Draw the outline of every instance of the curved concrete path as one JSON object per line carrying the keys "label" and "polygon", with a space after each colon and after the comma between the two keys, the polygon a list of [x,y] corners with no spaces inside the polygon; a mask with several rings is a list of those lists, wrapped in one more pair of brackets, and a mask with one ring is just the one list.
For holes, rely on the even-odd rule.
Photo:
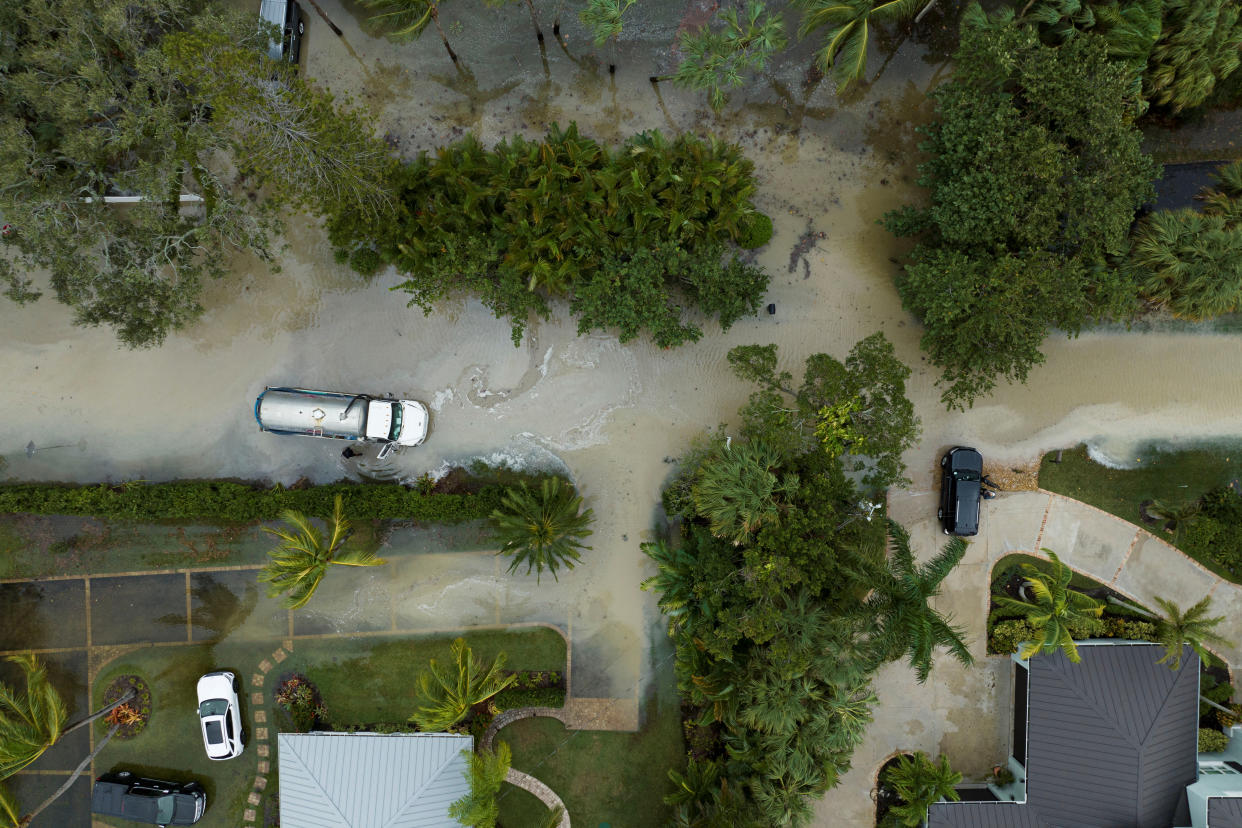
{"label": "curved concrete path", "polygon": [[[1156,594],[1187,608],[1209,593],[1213,598],[1212,613],[1227,616],[1219,629],[1223,636],[1242,645],[1242,588],[1220,578],[1142,528],[1079,501],[1043,490],[1006,493],[985,504],[980,536],[972,539],[964,558],[944,582],[935,606],[963,627],[975,664],[967,668],[940,653],[928,683],[919,686],[911,669],[903,663],[885,665],[876,675],[874,687],[878,700],[866,738],[853,755],[852,768],[816,805],[816,828],[874,825],[873,791],[879,766],[896,750],[922,750],[934,757],[944,752],[968,780],[980,780],[1009,754],[1012,722],[1012,693],[1009,657],[986,654],[986,620],[989,604],[989,585],[992,566],[1007,554],[1022,553],[1045,557],[1040,548],[1052,549],[1069,566],[1150,607]],[[937,492],[890,492],[889,513],[910,531],[912,547],[920,560],[928,560],[947,540],[936,521]],[[1234,669],[1242,665],[1242,650],[1235,646],[1218,652]]]}

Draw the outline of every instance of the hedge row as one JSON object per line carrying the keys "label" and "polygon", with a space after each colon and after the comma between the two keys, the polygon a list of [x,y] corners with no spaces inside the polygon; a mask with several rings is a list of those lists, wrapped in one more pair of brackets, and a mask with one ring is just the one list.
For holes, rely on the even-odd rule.
{"label": "hedge row", "polygon": [[[1156,625],[1151,622],[1111,616],[1101,618],[1087,618],[1069,625],[1071,636],[1077,640],[1096,638],[1115,638],[1142,641],[1155,641]],[[996,654],[1011,654],[1017,651],[1019,645],[1029,641],[1042,640],[1042,636],[1037,634],[1031,623],[1023,619],[998,620],[993,626],[988,635],[988,652]]]}
{"label": "hedge row", "polygon": [[390,483],[375,484],[346,482],[295,488],[213,480],[188,480],[159,483],[130,482],[116,485],[20,484],[0,484],[0,513],[26,513],[88,516],[118,520],[196,520],[243,523],[278,519],[282,511],[290,509],[314,516],[330,516],[335,496],[341,495],[345,513],[351,520],[378,519],[456,523],[485,518],[499,505],[505,487],[486,484],[475,493],[461,494],[424,493],[416,489]]}
{"label": "hedge row", "polygon": [[527,688],[518,688],[514,687],[505,690],[495,696],[493,701],[498,712],[502,712],[525,707],[543,707],[560,708],[564,706],[566,694],[565,687]]}

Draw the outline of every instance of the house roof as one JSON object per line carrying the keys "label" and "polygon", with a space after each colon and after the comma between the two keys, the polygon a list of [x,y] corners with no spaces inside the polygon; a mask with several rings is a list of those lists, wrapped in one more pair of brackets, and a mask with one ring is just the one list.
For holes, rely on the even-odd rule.
{"label": "house roof", "polygon": [[1026,803],[936,803],[929,808],[928,828],[1168,828],[1188,785],[1196,780],[1199,659],[1187,646],[1178,672],[1156,663],[1164,648],[1148,644],[1102,644],[1080,644],[1081,664],[1072,664],[1062,653],[1034,656],[1029,663],[1026,776]]}
{"label": "house roof", "polygon": [[457,828],[458,823],[447,815],[450,804],[470,792],[466,775],[467,761],[461,752],[472,750],[473,737],[444,734],[388,734],[315,732],[304,734],[278,733],[278,757],[281,824],[302,828]]}
{"label": "house roof", "polygon": [[1208,828],[1242,828],[1242,798],[1228,797],[1210,797],[1207,802]]}

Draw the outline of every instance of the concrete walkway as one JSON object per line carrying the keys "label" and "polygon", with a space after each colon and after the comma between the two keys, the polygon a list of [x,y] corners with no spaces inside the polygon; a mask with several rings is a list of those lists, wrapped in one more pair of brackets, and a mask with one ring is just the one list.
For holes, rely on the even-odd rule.
{"label": "concrete walkway", "polygon": [[[1172,600],[1184,609],[1208,594],[1213,596],[1212,613],[1227,616],[1219,629],[1225,637],[1242,644],[1242,588],[1225,581],[1143,529],[1079,501],[1041,490],[1005,494],[985,504],[980,536],[973,539],[962,562],[944,582],[935,606],[963,627],[976,664],[966,668],[940,653],[928,683],[918,686],[912,670],[903,663],[885,665],[875,677],[875,720],[853,757],[852,768],[817,805],[814,825],[820,828],[874,825],[873,791],[880,766],[898,751],[923,750],[933,757],[945,752],[967,780],[981,780],[1010,754],[1012,716],[1010,657],[986,655],[986,632],[990,575],[993,565],[1007,554],[1022,553],[1045,557],[1040,548],[1052,549],[1069,566],[1150,607],[1156,595]],[[910,531],[912,547],[921,561],[930,558],[946,541],[935,518],[937,492],[892,492],[889,504],[890,514]],[[1242,665],[1242,649],[1235,647],[1219,652],[1232,668]]]}

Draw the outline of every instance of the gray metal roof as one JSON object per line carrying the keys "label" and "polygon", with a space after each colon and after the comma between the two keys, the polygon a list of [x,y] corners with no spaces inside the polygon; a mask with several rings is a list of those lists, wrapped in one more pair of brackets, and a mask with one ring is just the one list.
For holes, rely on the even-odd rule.
{"label": "gray metal roof", "polygon": [[1208,828],[1242,828],[1242,798],[1224,797],[1209,797],[1208,802]]}
{"label": "gray metal roof", "polygon": [[449,805],[470,792],[465,773],[467,762],[461,751],[472,751],[473,737],[447,734],[385,734],[316,732],[305,734],[278,733],[278,757],[281,824],[297,828],[459,828],[458,823],[447,816]]}
{"label": "gray metal roof", "polygon": [[1187,648],[1179,671],[1155,663],[1164,648],[1146,644],[1093,644],[1080,646],[1081,664],[1073,664],[1061,653],[1036,656],[1029,661],[1026,803],[1018,806],[1002,803],[937,803],[929,809],[928,828],[1120,828],[1169,828],[1187,786],[1196,780],[1199,659]]}

